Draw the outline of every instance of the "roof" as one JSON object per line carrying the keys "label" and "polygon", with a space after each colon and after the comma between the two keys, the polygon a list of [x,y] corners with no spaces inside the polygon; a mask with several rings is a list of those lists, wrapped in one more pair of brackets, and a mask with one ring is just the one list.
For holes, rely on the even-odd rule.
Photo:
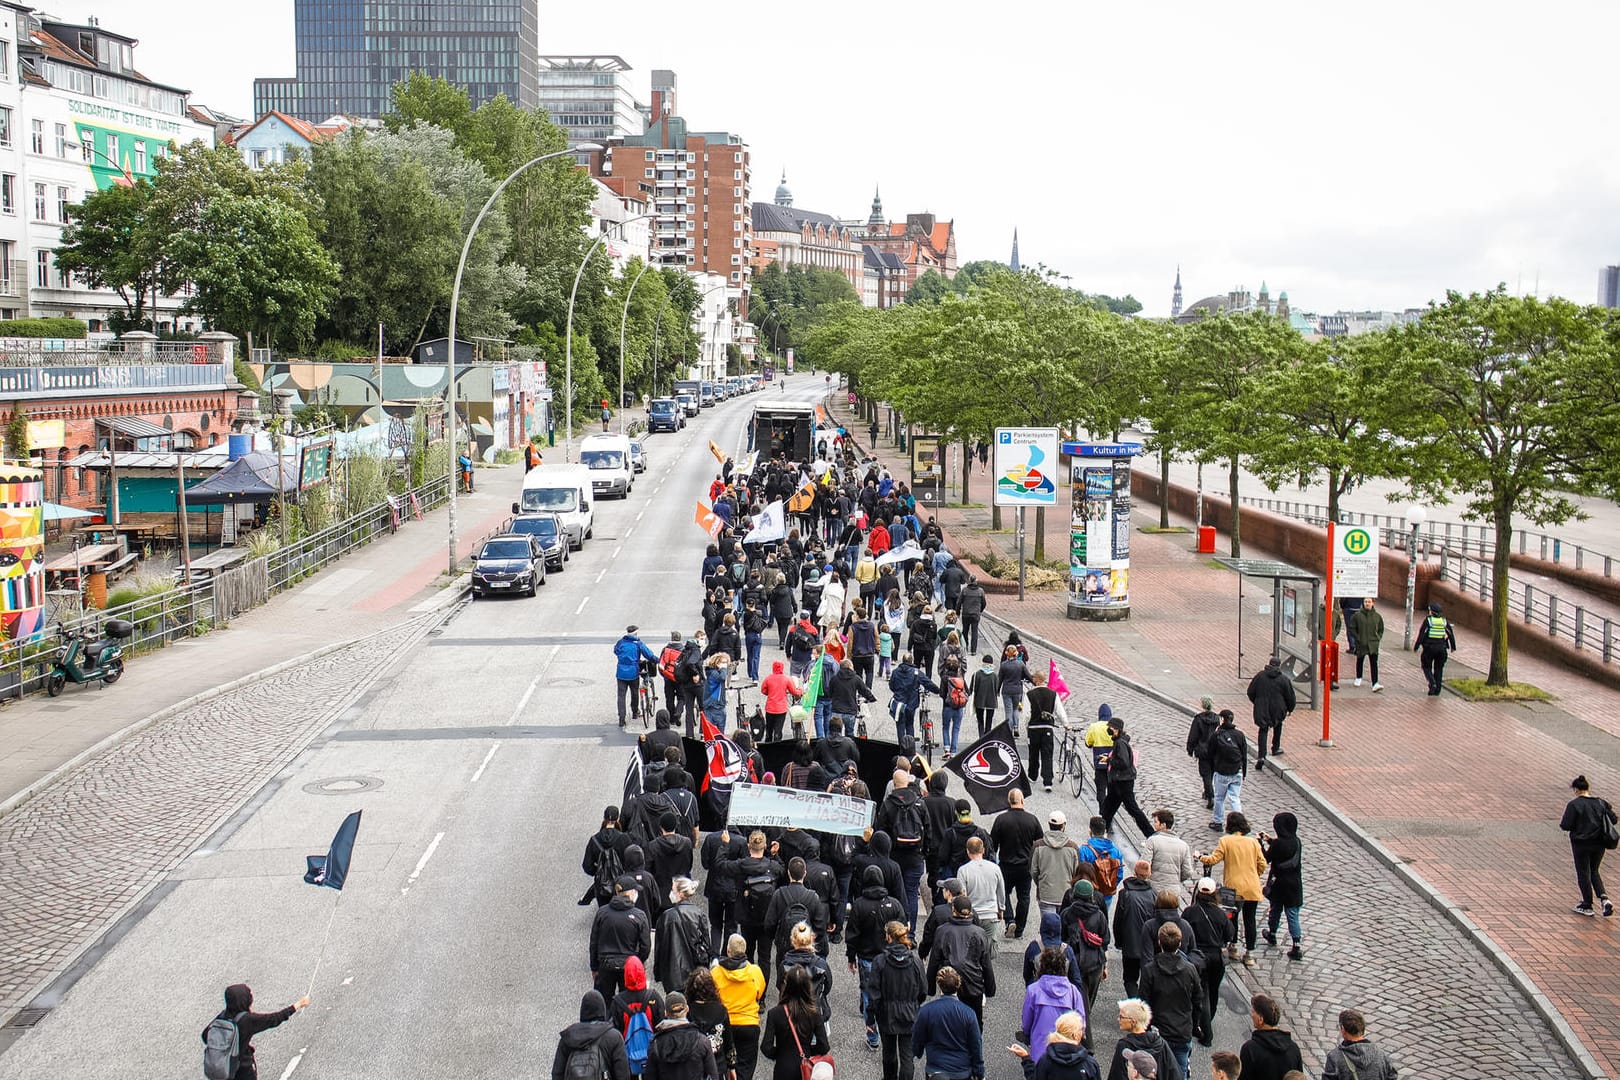
{"label": "roof", "polygon": [[[154,470],[173,474],[178,458],[187,470],[216,470],[228,462],[227,454],[210,449],[205,451],[191,452],[121,452],[116,455],[116,467],[121,470]],[[92,451],[74,457],[64,464],[69,468],[108,469],[113,465],[112,456],[105,451]]]}
{"label": "roof", "polygon": [[243,456],[215,474],[185,491],[187,505],[258,502],[268,502],[285,492],[296,492],[298,483],[299,455],[291,454],[279,455],[267,452],[253,452]]}
{"label": "roof", "polygon": [[139,417],[129,416],[115,416],[97,419],[97,426],[104,426],[119,434],[138,439],[165,437],[174,434],[171,430],[152,423]]}
{"label": "roof", "polygon": [[311,143],[336,136],[346,130],[348,125],[314,124],[278,111],[270,111],[246,126],[232,133],[231,142],[237,142],[271,118],[276,118],[286,125],[307,142]]}
{"label": "roof", "polygon": [[862,247],[865,265],[872,267],[899,272],[905,270],[905,263],[898,254],[887,251],[882,251],[868,244]]}
{"label": "roof", "polygon": [[[107,71],[99,66],[94,59],[72,47],[42,28],[37,27],[30,30],[30,42],[50,59],[118,78],[123,78],[183,94],[189,94],[187,90],[167,84],[158,83],[135,70],[124,72]],[[98,27],[84,26],[82,28],[133,44],[135,40]]]}
{"label": "roof", "polygon": [[799,233],[806,222],[831,228],[842,228],[841,223],[831,215],[763,202],[754,202],[752,208],[752,225],[754,232],[780,232]]}

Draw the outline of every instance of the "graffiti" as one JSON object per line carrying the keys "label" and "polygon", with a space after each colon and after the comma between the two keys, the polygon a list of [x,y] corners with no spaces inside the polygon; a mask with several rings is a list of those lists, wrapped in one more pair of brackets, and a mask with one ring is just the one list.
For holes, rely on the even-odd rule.
{"label": "graffiti", "polygon": [[8,641],[21,641],[35,638],[43,628],[44,602],[43,480],[41,470],[17,466],[0,466],[0,631]]}

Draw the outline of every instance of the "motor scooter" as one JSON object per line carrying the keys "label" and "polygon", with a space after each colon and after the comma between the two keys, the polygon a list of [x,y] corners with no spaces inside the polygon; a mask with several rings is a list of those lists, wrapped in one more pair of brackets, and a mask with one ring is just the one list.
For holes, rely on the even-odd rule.
{"label": "motor scooter", "polygon": [[50,697],[60,696],[67,682],[83,685],[99,680],[104,686],[114,684],[124,671],[122,646],[120,642],[133,634],[134,624],[126,620],[113,619],[107,622],[104,629],[107,636],[87,644],[82,633],[63,631],[63,650],[47,679],[47,691]]}

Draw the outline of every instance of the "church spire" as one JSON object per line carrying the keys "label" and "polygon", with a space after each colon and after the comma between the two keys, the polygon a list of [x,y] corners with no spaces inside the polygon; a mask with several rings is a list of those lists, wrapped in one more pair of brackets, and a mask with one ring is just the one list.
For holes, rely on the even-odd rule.
{"label": "church spire", "polygon": [[784,167],[781,180],[775,194],[774,201],[777,206],[786,207],[792,207],[793,199],[791,190],[787,185]]}
{"label": "church spire", "polygon": [[875,184],[873,200],[867,224],[869,231],[876,231],[882,229],[887,225],[882,206],[879,188]]}
{"label": "church spire", "polygon": [[1011,259],[1009,264],[1012,271],[1018,273],[1021,269],[1018,240],[1018,232],[1015,225],[1012,243]]}
{"label": "church spire", "polygon": [[1182,310],[1183,300],[1182,286],[1178,264],[1176,270],[1176,274],[1171,303],[1171,318],[1179,317]]}

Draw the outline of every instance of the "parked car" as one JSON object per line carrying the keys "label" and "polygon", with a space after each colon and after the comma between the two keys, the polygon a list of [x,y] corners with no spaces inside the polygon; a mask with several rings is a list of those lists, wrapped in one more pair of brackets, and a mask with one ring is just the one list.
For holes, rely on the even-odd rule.
{"label": "parked car", "polygon": [[545,583],[545,558],[543,550],[532,537],[525,535],[498,535],[485,541],[474,556],[471,578],[471,591],[474,598],[500,594],[523,593],[531,597],[535,595],[538,586]]}
{"label": "parked car", "polygon": [[633,468],[636,473],[645,472],[647,467],[647,457],[645,449],[641,442],[633,440],[630,444],[631,457]]}
{"label": "parked car", "polygon": [[502,533],[527,535],[538,542],[543,552],[547,571],[562,571],[569,558],[569,534],[556,513],[533,513],[515,516],[509,519],[502,529]]}
{"label": "parked car", "polygon": [[676,432],[685,426],[684,409],[675,398],[660,398],[650,401],[648,415],[648,432],[657,432],[661,431]]}
{"label": "parked car", "polygon": [[680,393],[676,399],[684,412],[686,417],[693,417],[699,414],[699,403],[697,397],[688,393]]}

